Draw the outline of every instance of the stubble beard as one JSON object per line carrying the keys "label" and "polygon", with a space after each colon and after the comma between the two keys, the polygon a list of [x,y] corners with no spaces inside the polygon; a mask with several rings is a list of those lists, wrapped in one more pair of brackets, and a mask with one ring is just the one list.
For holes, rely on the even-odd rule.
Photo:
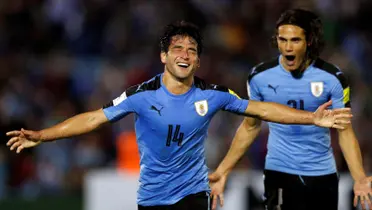
{"label": "stubble beard", "polygon": [[183,82],[188,80],[188,79],[192,78],[195,72],[195,69],[189,70],[191,71],[186,74],[188,75],[182,76],[177,75],[177,70],[174,68],[173,67],[171,71],[166,65],[166,72],[167,70],[169,74],[178,81],[183,83]]}

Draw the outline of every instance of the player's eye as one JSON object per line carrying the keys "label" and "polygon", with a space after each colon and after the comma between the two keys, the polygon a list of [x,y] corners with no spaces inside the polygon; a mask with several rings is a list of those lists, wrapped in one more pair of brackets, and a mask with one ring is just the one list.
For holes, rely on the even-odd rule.
{"label": "player's eye", "polygon": [[182,47],[180,46],[175,46],[171,49],[174,51],[181,51],[182,49]]}
{"label": "player's eye", "polygon": [[282,43],[287,41],[287,40],[281,37],[278,38],[280,43],[281,41]]}
{"label": "player's eye", "polygon": [[189,53],[193,55],[196,55],[197,53],[196,49],[189,49],[188,52]]}

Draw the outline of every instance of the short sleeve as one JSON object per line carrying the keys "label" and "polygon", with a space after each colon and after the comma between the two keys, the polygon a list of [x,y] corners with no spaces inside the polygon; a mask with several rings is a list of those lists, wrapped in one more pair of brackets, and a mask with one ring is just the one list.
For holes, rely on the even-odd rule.
{"label": "short sleeve", "polygon": [[251,74],[248,79],[247,82],[247,88],[248,96],[250,100],[263,101],[263,98],[260,93],[259,90],[257,83],[255,80],[256,78]]}
{"label": "short sleeve", "polygon": [[137,113],[136,101],[140,100],[141,94],[133,94],[138,92],[138,90],[137,86],[134,86],[129,88],[125,91],[118,97],[113,100],[109,103],[103,106],[103,111],[106,116],[110,122],[113,122],[121,119],[127,115],[131,113]]}
{"label": "short sleeve", "polygon": [[233,91],[229,89],[228,88],[226,92],[216,91],[215,92],[219,101],[221,105],[221,108],[222,110],[234,113],[243,114],[245,111],[248,105],[249,101],[244,99],[242,99]]}
{"label": "short sleeve", "polygon": [[331,93],[331,97],[330,97],[332,101],[332,108],[339,108],[350,107],[350,87],[345,76],[341,72],[336,74],[337,79],[335,79],[332,85]]}

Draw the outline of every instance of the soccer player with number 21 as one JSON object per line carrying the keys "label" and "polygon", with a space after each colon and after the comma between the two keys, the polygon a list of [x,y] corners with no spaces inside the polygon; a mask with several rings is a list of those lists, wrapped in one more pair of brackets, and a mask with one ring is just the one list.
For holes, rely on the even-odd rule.
{"label": "soccer player with number 21", "polygon": [[[318,57],[323,46],[322,35],[322,26],[320,18],[310,11],[298,9],[292,9],[283,13],[277,22],[273,42],[280,52],[280,56],[271,61],[262,63],[253,68],[248,79],[248,93],[250,100],[254,100],[278,103],[301,110],[315,111],[319,105],[331,100],[333,108],[339,108],[350,107],[350,88],[343,73],[335,66],[326,62]],[[268,150],[265,163],[264,178],[264,201],[266,210],[322,210],[336,210],[338,206],[338,177],[335,160],[331,146],[329,129],[315,126],[303,125],[286,125],[270,122],[269,129]],[[247,117],[238,129],[229,152],[214,173],[209,176],[212,187],[213,203],[212,207],[216,209],[217,197],[223,198],[223,190],[228,175],[232,168],[243,155],[260,131],[260,120],[255,118]],[[354,180],[354,206],[359,200],[364,208],[367,202],[371,210],[371,177],[367,177],[363,169],[360,148],[351,125],[344,129],[338,129],[339,143]]]}

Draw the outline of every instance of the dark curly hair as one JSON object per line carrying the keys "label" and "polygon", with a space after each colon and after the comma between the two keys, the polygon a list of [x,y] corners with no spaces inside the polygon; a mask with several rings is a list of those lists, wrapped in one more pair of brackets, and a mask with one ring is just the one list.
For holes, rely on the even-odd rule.
{"label": "dark curly hair", "polygon": [[323,28],[321,20],[317,15],[312,12],[306,10],[300,9],[290,9],[281,14],[280,18],[277,20],[276,25],[275,33],[272,37],[272,41],[273,45],[277,48],[278,47],[277,42],[278,28],[282,25],[295,25],[301,28],[305,31],[305,35],[307,43],[311,43],[307,49],[307,57],[312,60],[318,58],[320,54],[324,47],[325,43],[323,37]]}
{"label": "dark curly hair", "polygon": [[192,23],[185,21],[177,21],[177,22],[167,25],[161,38],[160,39],[160,43],[159,43],[161,51],[162,52],[168,52],[168,50],[172,37],[175,36],[179,35],[184,36],[188,36],[194,39],[197,43],[197,50],[198,56],[200,56],[203,50],[203,40],[202,36],[198,27]]}

